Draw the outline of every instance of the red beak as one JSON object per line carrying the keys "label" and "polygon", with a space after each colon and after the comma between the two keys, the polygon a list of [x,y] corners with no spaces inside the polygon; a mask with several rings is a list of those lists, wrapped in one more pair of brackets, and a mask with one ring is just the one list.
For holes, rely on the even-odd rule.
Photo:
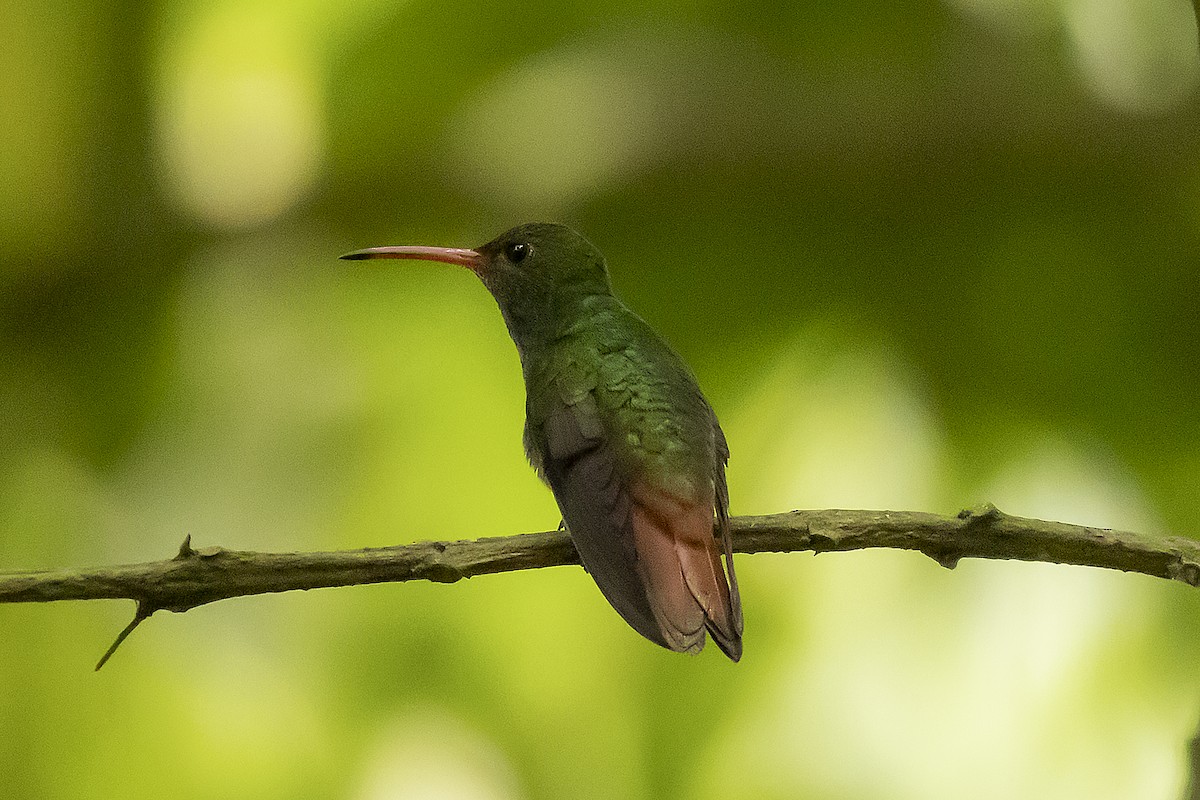
{"label": "red beak", "polygon": [[483,265],[483,257],[478,251],[467,249],[431,247],[427,246],[383,246],[359,250],[340,256],[341,259],[350,260],[382,259],[384,258],[426,260],[437,261],[466,267],[476,272]]}

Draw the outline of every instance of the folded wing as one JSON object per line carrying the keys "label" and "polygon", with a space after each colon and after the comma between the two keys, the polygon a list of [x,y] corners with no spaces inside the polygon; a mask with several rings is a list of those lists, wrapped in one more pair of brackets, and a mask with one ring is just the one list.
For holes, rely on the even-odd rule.
{"label": "folded wing", "polygon": [[[678,497],[620,464],[590,393],[558,407],[545,418],[539,468],[550,485],[582,561],[611,605],[643,636],[671,650],[697,652],[704,646],[706,628],[722,650],[733,660],[740,659],[742,622],[728,539],[727,502],[724,483],[724,439],[716,427],[718,464],[696,497]],[[730,569],[731,586],[720,561],[721,548],[714,534],[714,511]]]}

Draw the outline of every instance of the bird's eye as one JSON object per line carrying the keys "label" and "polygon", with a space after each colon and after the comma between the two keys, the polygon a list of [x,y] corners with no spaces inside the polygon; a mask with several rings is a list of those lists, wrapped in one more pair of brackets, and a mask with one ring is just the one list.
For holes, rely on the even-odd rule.
{"label": "bird's eye", "polygon": [[509,261],[513,263],[519,263],[525,259],[529,254],[531,250],[530,246],[525,243],[511,243],[505,249],[505,254]]}

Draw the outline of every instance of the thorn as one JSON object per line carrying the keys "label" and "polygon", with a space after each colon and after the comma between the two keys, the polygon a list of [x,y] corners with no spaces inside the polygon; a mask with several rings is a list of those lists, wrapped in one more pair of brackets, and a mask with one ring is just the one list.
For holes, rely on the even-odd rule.
{"label": "thorn", "polygon": [[927,553],[941,566],[949,570],[954,570],[957,566],[962,557],[961,553],[948,551],[938,551]]}
{"label": "thorn", "polygon": [[[152,615],[154,609],[147,610],[148,606],[143,601],[139,601],[133,619],[118,635],[113,643],[99,660],[95,668],[97,672],[105,665],[118,648],[140,623]],[[185,540],[185,548],[189,542]]]}
{"label": "thorn", "polygon": [[958,519],[970,522],[993,522],[1001,518],[1003,514],[995,505],[989,502],[986,502],[976,507],[964,509],[957,514]]}
{"label": "thorn", "polygon": [[188,534],[183,541],[175,558],[175,560],[181,560],[189,558],[196,555],[196,551],[191,547],[191,535]]}

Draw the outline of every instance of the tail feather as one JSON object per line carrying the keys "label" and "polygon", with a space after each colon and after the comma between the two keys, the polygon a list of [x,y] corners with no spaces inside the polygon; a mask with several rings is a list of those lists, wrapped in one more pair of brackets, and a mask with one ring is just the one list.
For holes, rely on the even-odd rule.
{"label": "tail feather", "polygon": [[712,502],[683,500],[641,484],[633,490],[634,508],[632,526],[639,570],[655,617],[674,650],[697,651],[703,647],[705,627],[728,657],[737,662],[742,653],[740,603],[735,600],[736,588],[732,592],[721,564],[720,550],[713,532]]}

